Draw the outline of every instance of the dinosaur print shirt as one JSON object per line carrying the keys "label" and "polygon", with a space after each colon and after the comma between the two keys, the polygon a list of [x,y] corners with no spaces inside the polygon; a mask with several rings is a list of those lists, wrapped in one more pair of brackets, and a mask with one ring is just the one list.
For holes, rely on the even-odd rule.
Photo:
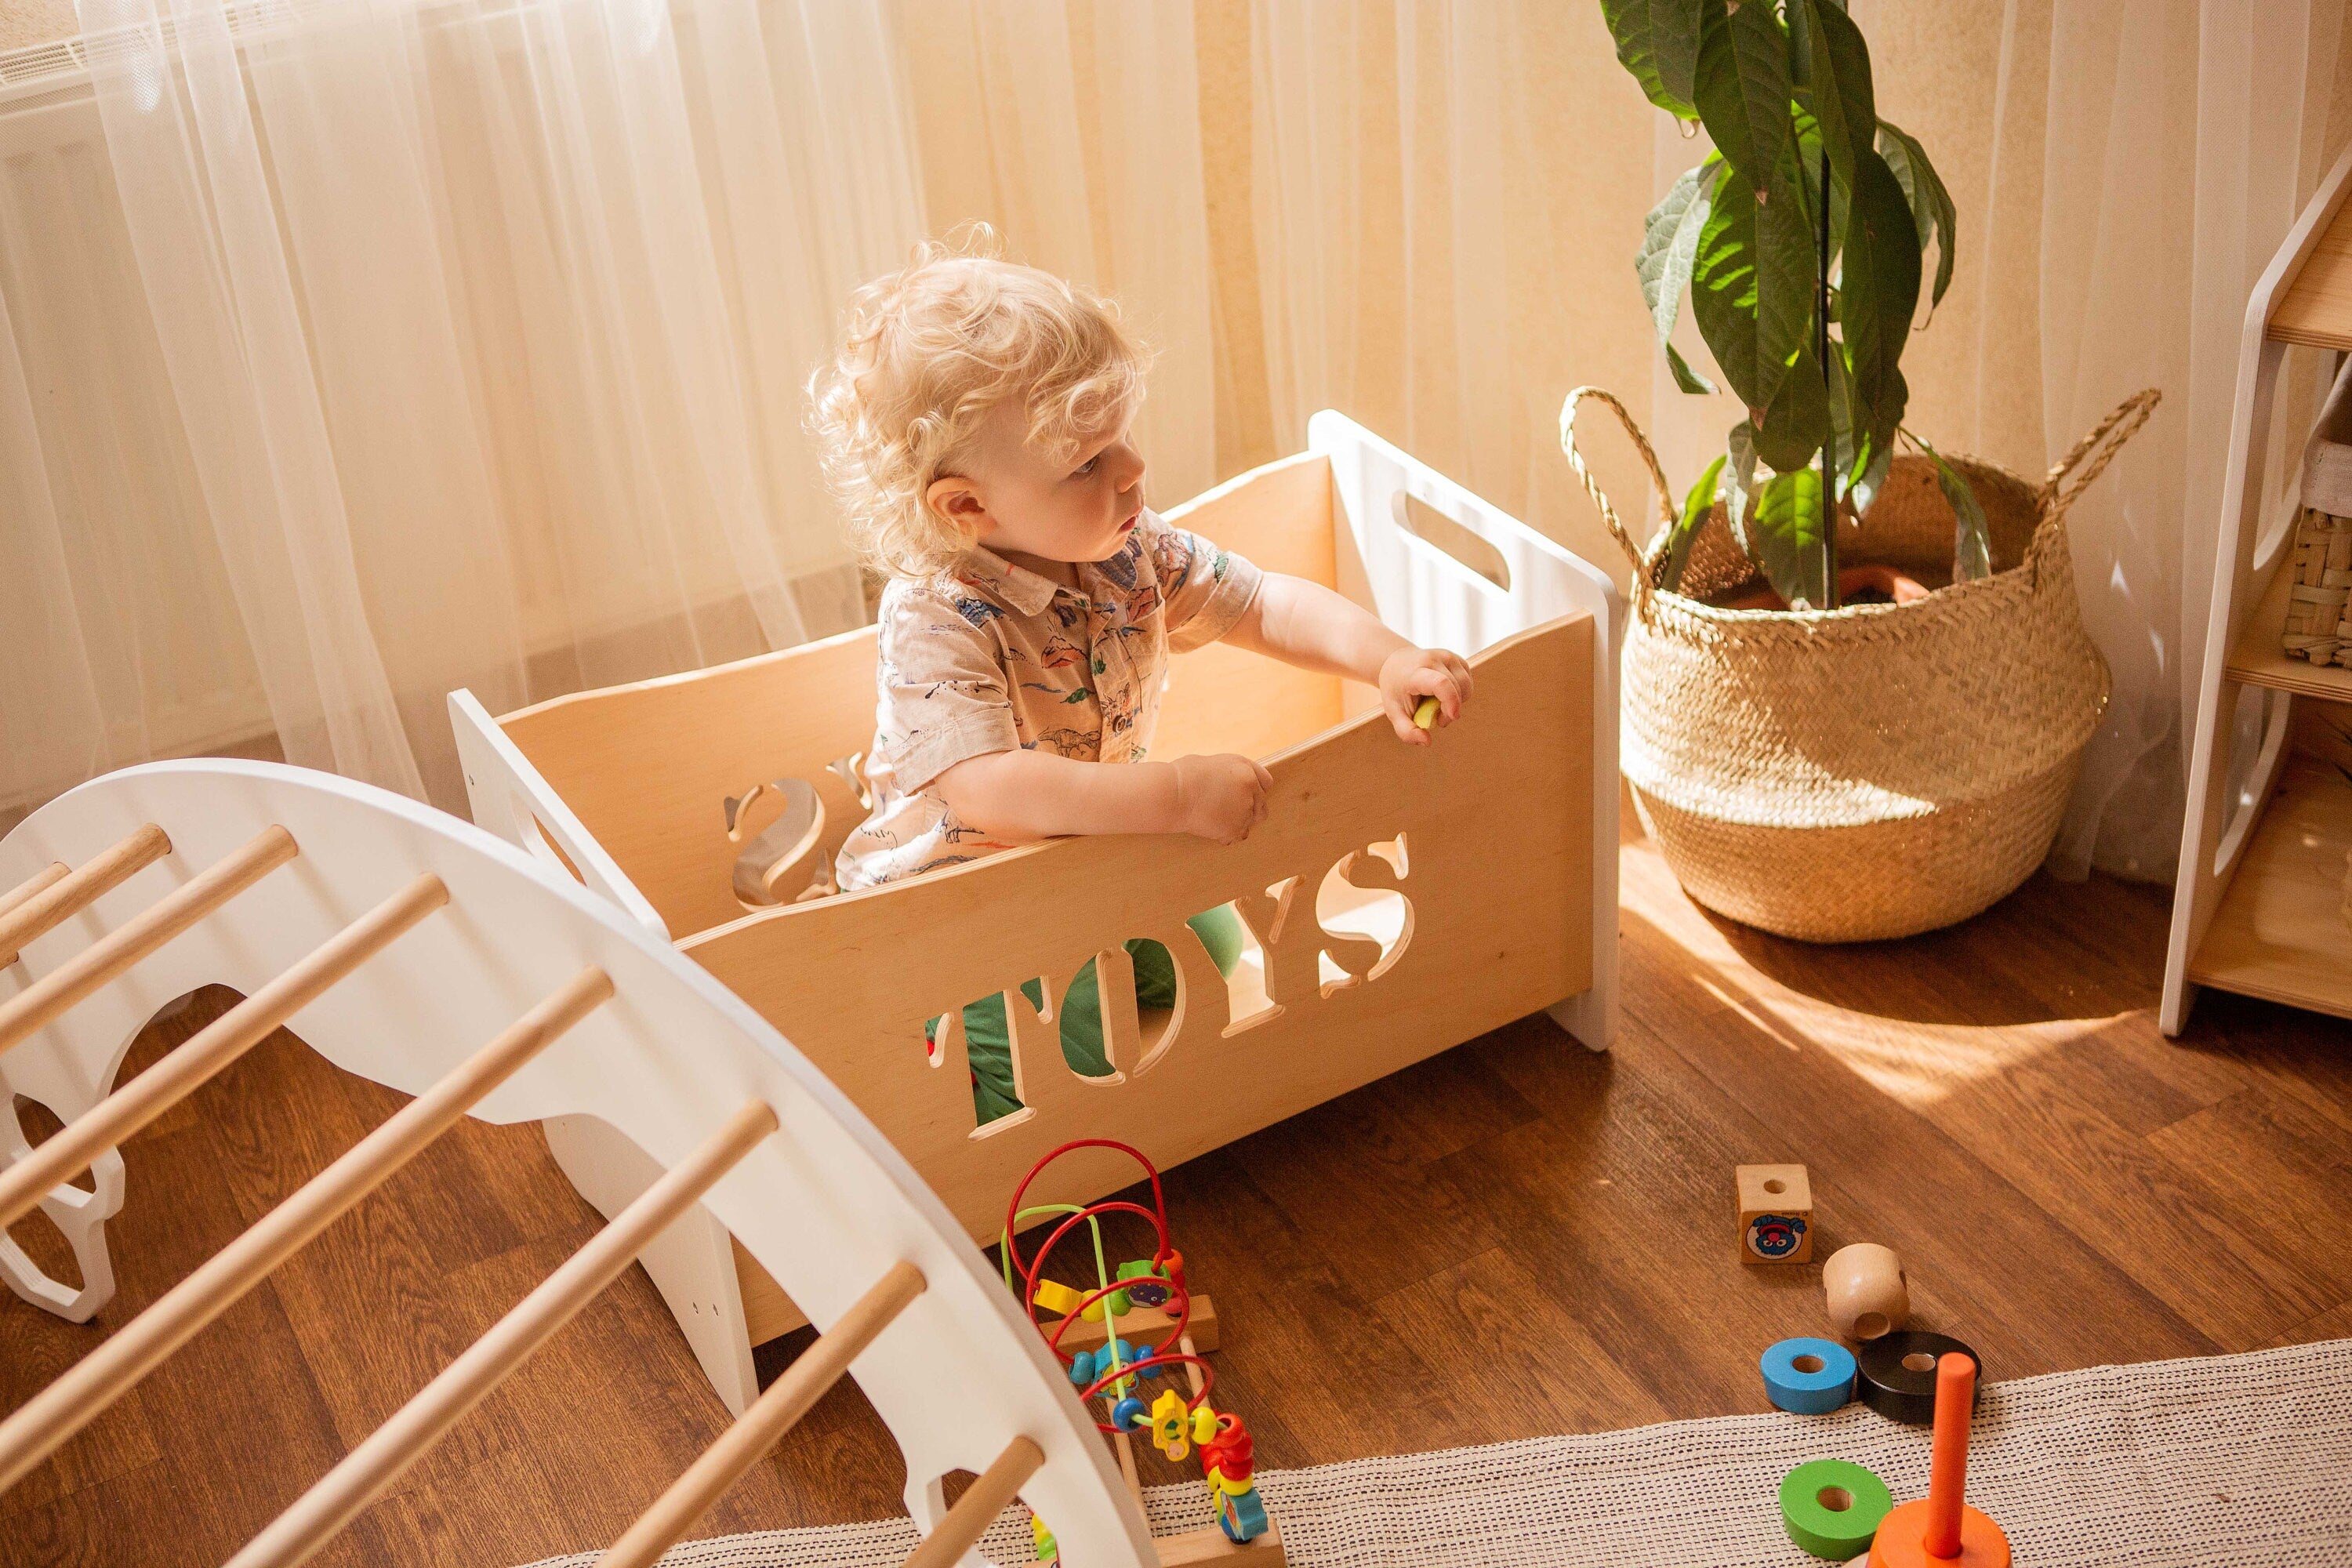
{"label": "dinosaur print shirt", "polygon": [[977,547],[950,571],[925,579],[897,579],[886,587],[879,605],[877,733],[863,770],[871,793],[870,816],[845,842],[835,867],[838,887],[845,892],[981,858],[1008,847],[960,822],[928,785],[960,761],[1013,749],[1044,750],[1085,762],[1139,762],[1148,754],[1171,655],[1215,642],[1239,620],[1256,595],[1262,574],[1248,562],[1145,510],[1119,552],[1103,562],[1077,563],[1075,590]]}

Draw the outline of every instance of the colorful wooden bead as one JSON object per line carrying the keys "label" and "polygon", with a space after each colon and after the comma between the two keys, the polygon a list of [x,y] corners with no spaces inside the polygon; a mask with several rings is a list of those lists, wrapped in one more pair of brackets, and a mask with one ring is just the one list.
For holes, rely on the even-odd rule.
{"label": "colorful wooden bead", "polygon": [[1937,1363],[1943,1355],[1954,1353],[1967,1356],[1979,1370],[1972,1398],[1981,1398],[1981,1361],[1972,1348],[1952,1337],[1921,1331],[1899,1331],[1864,1343],[1858,1354],[1858,1394],[1863,1402],[1887,1419],[1920,1426],[1931,1425],[1936,1417]]}
{"label": "colorful wooden bead", "polygon": [[1759,1364],[1769,1400],[1780,1409],[1801,1414],[1823,1414],[1839,1408],[1852,1398],[1858,1367],[1853,1354],[1833,1342],[1814,1338],[1794,1338],[1776,1342],[1761,1354]]}
{"label": "colorful wooden bead", "polygon": [[1187,1457],[1191,1448],[1187,1435],[1187,1413],[1182,1396],[1172,1389],[1162,1391],[1150,1408],[1151,1435],[1154,1444],[1168,1459],[1180,1462]]}
{"label": "colorful wooden bead", "polygon": [[1802,1164],[1738,1165],[1735,1172],[1740,1214],[1741,1256],[1744,1262],[1803,1262],[1811,1260],[1812,1205],[1808,1173]]}
{"label": "colorful wooden bead", "polygon": [[1217,1431],[1217,1414],[1204,1402],[1192,1411],[1190,1437],[1196,1446],[1205,1445],[1213,1440]]}
{"label": "colorful wooden bead", "polygon": [[1038,1282],[1033,1300],[1037,1307],[1066,1317],[1077,1309],[1084,1299],[1083,1293],[1057,1281],[1045,1279]]}
{"label": "colorful wooden bead", "polygon": [[1033,1513],[1032,1521],[1037,1563],[1043,1568],[1050,1568],[1060,1563],[1061,1560],[1056,1539],[1045,1525],[1041,1518]]}
{"label": "colorful wooden bead", "polygon": [[1095,1382],[1097,1375],[1094,1352],[1090,1351],[1080,1351],[1074,1356],[1069,1371],[1069,1375],[1074,1384],[1083,1389]]}
{"label": "colorful wooden bead", "polygon": [[1237,1543],[1246,1542],[1265,1532],[1269,1521],[1262,1501],[1253,1489],[1236,1493],[1212,1488],[1212,1500],[1216,1510],[1219,1525],[1228,1539]]}
{"label": "colorful wooden bead", "polygon": [[1843,1563],[1868,1550],[1880,1525],[1894,1506],[1889,1488],[1870,1470],[1845,1460],[1813,1460],[1793,1468],[1780,1486],[1779,1501],[1784,1528],[1798,1548],[1816,1557]]}
{"label": "colorful wooden bead", "polygon": [[[1155,1309],[1163,1308],[1172,1297],[1172,1288],[1150,1260],[1136,1260],[1120,1265],[1115,1278],[1127,1286],[1123,1297],[1131,1303]],[[1118,1310],[1123,1312],[1129,1309],[1122,1307]]]}
{"label": "colorful wooden bead", "polygon": [[1116,1430],[1129,1432],[1136,1431],[1147,1418],[1147,1408],[1139,1398],[1129,1396],[1118,1401],[1112,1411],[1111,1424]]}
{"label": "colorful wooden bead", "polygon": [[1878,1244],[1858,1243],[1841,1247],[1824,1263],[1822,1278],[1829,1319],[1844,1338],[1867,1342],[1905,1327],[1908,1313],[1907,1279],[1895,1253]]}

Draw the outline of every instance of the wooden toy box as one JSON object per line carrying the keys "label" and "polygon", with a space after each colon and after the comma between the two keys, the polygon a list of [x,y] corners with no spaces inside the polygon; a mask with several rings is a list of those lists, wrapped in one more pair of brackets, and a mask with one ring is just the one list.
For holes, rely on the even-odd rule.
{"label": "wooden toy box", "polygon": [[[1596,1050],[1608,1047],[1615,1021],[1617,596],[1603,574],[1334,413],[1312,422],[1308,452],[1253,471],[1166,514],[1259,563],[1338,586],[1413,640],[1473,655],[1477,691],[1463,719],[1425,749],[1401,745],[1366,691],[1219,645],[1175,659],[1154,755],[1233,751],[1265,759],[1276,783],[1267,819],[1240,846],[1153,836],[1059,840],[867,891],[747,911],[733,893],[722,802],[770,779],[809,779],[826,806],[818,838],[827,858],[864,812],[835,763],[866,749],[876,718],[872,628],[724,667],[560,699],[495,719],[463,690],[450,700],[476,821],[570,872],[666,936],[767,1017],[870,1117],[980,1241],[995,1239],[1008,1193],[1042,1153],[1076,1136],[1126,1140],[1166,1168],[1538,1009]],[[645,1258],[722,1397],[740,1409],[754,1391],[750,1349],[803,1318],[713,1219],[696,1210]],[[1172,1013],[1108,1009],[1108,1079],[1082,1079],[1062,1060],[1055,1027],[1016,988],[1041,976],[1052,1006],[1086,960],[1100,955],[1106,998],[1126,995],[1124,940],[1164,942],[1181,975]],[[999,991],[1010,1001],[1021,1112],[978,1128],[958,1028],[927,1047],[924,1024]],[[548,1123],[550,1146],[583,1193],[609,1215],[652,1181],[656,1167],[604,1123],[567,1117]],[[1252,950],[1229,984],[1181,921],[1230,900],[1251,929]],[[1085,1202],[1128,1182],[1132,1171],[1108,1157],[1064,1159],[1031,1202]]]}

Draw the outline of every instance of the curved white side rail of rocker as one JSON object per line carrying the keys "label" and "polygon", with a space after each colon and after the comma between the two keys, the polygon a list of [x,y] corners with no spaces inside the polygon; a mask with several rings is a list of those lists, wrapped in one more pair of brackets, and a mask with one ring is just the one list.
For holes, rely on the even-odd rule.
{"label": "curved white side rail of rocker", "polygon": [[[578,983],[585,965],[609,975],[613,992],[473,1105],[473,1115],[506,1122],[593,1116],[673,1172],[705,1148],[704,1168],[724,1170],[701,1199],[821,1328],[830,1330],[902,1263],[919,1270],[926,1287],[890,1317],[852,1364],[863,1389],[897,1437],[908,1465],[908,1505],[927,1532],[949,1517],[939,1479],[957,1468],[1003,1476],[1037,1465],[1017,1489],[1081,1563],[1138,1566],[1157,1563],[1146,1529],[1094,1427],[1020,1307],[917,1174],[866,1118],[772,1027],[660,936],[524,852],[446,814],[367,785],[275,764],[215,760],[159,763],[110,774],[47,804],[0,841],[0,889],[35,879],[49,864],[81,865],[148,823],[159,825],[172,850],[63,921],[25,942],[19,961],[0,970],[0,1077],[71,1124],[108,1096],[131,1040],[163,1005],[207,983],[232,985],[249,998],[420,878],[438,877],[448,897],[292,1013],[287,1026],[340,1068],[423,1096],[476,1062],[542,1001]],[[295,855],[12,1047],[5,1045],[19,1000],[274,825],[291,834]],[[756,1102],[772,1110],[778,1128],[730,1163],[708,1163],[708,1142]],[[12,1438],[0,1423],[0,1475]],[[253,1562],[299,1562],[299,1555],[253,1555]]]}

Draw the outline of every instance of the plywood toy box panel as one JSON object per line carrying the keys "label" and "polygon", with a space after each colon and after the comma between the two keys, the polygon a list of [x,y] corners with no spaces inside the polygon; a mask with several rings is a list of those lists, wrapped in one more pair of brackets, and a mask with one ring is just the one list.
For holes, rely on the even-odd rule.
{"label": "plywood toy box panel", "polygon": [[[1073,1137],[1119,1138],[1168,1167],[1539,1009],[1595,1050],[1608,1047],[1615,1021],[1617,595],[1601,572],[1342,417],[1326,412],[1310,425],[1310,451],[1247,474],[1166,515],[1261,564],[1338,586],[1411,639],[1472,656],[1476,696],[1431,748],[1401,745],[1364,690],[1219,645],[1175,659],[1154,755],[1235,751],[1265,759],[1276,783],[1267,819],[1242,845],[1143,836],[1058,840],[870,890],[747,911],[735,896],[723,802],[771,779],[808,779],[824,803],[818,848],[827,858],[864,812],[839,763],[870,744],[877,703],[872,628],[729,666],[557,700],[495,720],[462,691],[451,700],[477,822],[560,865],[676,943],[772,1023],[874,1121],[980,1241],[996,1237],[1007,1194],[1039,1155]],[[711,1220],[690,1215],[647,1262],[723,1395],[739,1405],[752,1390],[749,1346],[799,1323],[799,1313]],[[1107,1008],[1108,1078],[1084,1079],[1064,1064],[1050,1012],[1088,958],[1102,963],[1105,997],[1127,997],[1125,941],[1160,940],[1181,973],[1177,1005],[1165,1014]],[[925,1022],[1000,992],[1010,1001],[1020,1112],[978,1127],[958,1027],[927,1046]],[[586,1196],[609,1213],[651,1180],[650,1165],[601,1126],[572,1118],[549,1125],[550,1144]],[[1251,931],[1250,950],[1229,983],[1181,922],[1231,900]],[[1131,1175],[1108,1156],[1063,1160],[1032,1202],[1086,1202]],[[1016,988],[1044,979],[1046,1016]]]}

